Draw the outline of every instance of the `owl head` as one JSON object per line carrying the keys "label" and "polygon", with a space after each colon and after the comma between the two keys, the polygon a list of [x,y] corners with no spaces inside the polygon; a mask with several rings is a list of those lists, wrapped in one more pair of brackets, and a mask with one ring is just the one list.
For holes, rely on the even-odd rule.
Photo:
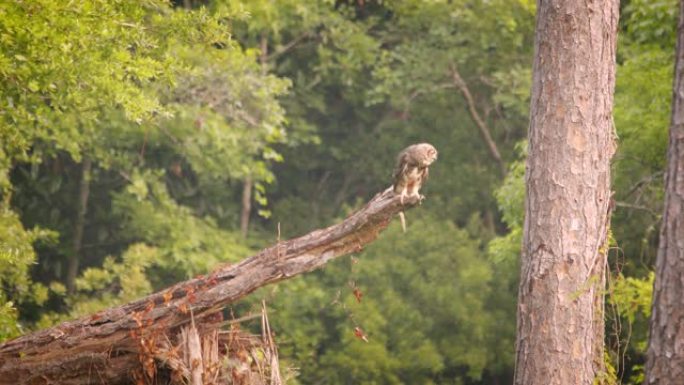
{"label": "owl head", "polygon": [[420,162],[423,167],[426,167],[432,164],[436,160],[438,156],[438,152],[435,147],[428,143],[421,143],[417,145],[418,149],[418,153],[422,156],[420,156]]}

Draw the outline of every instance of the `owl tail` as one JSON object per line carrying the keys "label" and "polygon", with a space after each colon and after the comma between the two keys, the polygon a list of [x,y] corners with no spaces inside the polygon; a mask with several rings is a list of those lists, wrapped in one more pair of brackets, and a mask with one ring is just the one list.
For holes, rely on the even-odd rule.
{"label": "owl tail", "polygon": [[399,214],[400,219],[403,232],[406,233],[406,224],[405,215],[403,211],[402,210]]}

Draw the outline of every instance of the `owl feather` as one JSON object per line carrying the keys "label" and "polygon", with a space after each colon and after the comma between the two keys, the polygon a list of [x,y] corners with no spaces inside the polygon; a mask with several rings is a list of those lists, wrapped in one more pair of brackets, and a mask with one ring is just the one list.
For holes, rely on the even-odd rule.
{"label": "owl feather", "polygon": [[[427,179],[429,174],[429,167],[437,158],[438,153],[434,146],[427,143],[421,143],[409,146],[398,155],[393,174],[393,190],[395,194],[399,194],[401,203],[403,206],[405,197],[417,196],[421,200],[425,198],[418,192]],[[404,215],[401,211],[400,216],[402,223],[402,227],[406,232]]]}

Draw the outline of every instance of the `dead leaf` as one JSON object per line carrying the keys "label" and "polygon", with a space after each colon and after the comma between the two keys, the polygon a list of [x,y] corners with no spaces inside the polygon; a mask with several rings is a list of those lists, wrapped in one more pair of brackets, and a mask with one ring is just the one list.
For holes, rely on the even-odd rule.
{"label": "dead leaf", "polygon": [[368,338],[360,327],[355,327],[354,329],[354,333],[356,337],[362,340],[367,343],[369,342]]}

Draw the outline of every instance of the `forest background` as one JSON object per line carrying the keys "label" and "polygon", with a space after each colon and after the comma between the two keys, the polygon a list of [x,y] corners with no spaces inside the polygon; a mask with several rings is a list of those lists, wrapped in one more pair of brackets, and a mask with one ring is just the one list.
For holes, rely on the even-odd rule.
{"label": "forest background", "polygon": [[[347,0],[81,1],[34,0],[0,4],[0,341],[129,300],[245,257],[264,246],[340,220],[389,184],[395,155],[410,143],[428,141],[441,152],[423,193],[428,197],[420,208],[407,213],[408,233],[397,222],[364,252],[330,263],[325,269],[261,290],[230,310],[237,317],[254,311],[266,299],[282,360],[291,384],[508,384],[512,378],[524,192],[524,166],[533,48],[535,2],[531,0]],[[608,358],[618,383],[641,382],[662,200],[674,56],[677,3],[673,0],[629,0],[621,2],[614,117],[620,145],[613,164],[615,211],[611,225],[610,278],[606,297]],[[354,327],[361,326],[370,339],[367,343],[353,336]]]}

